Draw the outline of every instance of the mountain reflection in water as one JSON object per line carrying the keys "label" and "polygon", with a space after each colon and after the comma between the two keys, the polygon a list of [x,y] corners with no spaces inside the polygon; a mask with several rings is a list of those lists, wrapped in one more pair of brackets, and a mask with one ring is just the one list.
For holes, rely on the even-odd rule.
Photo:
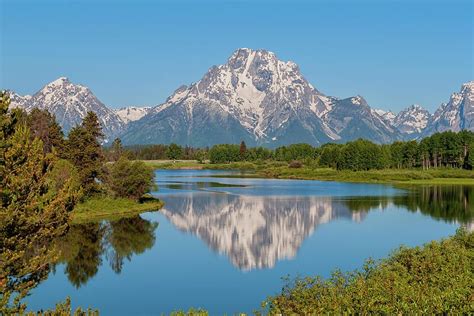
{"label": "mountain reflection in water", "polygon": [[474,213],[473,187],[451,186],[427,186],[410,188],[406,195],[378,197],[374,196],[337,199],[330,197],[289,197],[267,196],[244,196],[225,194],[198,193],[183,195],[168,196],[162,212],[174,226],[182,231],[193,234],[201,239],[213,250],[228,257],[232,264],[242,270],[251,270],[257,268],[272,268],[278,260],[294,258],[303,242],[320,225],[338,219],[344,219],[359,222],[363,220],[368,212],[375,209],[383,210],[392,205],[414,212],[420,212],[441,220],[458,222],[472,230]]}
{"label": "mountain reflection in water", "polygon": [[256,268],[269,268],[274,266],[277,260],[293,258],[306,237],[313,233],[317,226],[331,221],[338,218],[346,218],[351,220],[360,221],[365,216],[365,212],[353,212],[343,203],[334,201],[330,198],[268,197],[240,196],[225,194],[196,194],[170,197],[166,198],[166,205],[161,212],[180,230],[191,233],[197,236],[208,244],[213,250],[228,256],[233,265],[243,270],[248,270]]}

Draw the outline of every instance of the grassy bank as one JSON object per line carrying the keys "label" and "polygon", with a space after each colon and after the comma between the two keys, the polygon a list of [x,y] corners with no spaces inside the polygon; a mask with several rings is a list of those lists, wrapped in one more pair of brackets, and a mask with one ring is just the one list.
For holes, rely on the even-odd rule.
{"label": "grassy bank", "polygon": [[392,169],[361,171],[357,171],[343,170],[339,171],[331,168],[320,168],[308,166],[304,166],[301,168],[289,168],[287,163],[270,161],[268,162],[238,162],[226,164],[221,164],[199,163],[196,161],[156,161],[145,161],[146,164],[158,169],[204,169],[227,170],[244,170],[250,172],[244,176],[264,178],[297,179],[351,182],[376,183],[429,184],[453,184],[474,185],[474,171],[458,169],[444,169],[446,168],[424,170],[418,169]]}
{"label": "grassy bank", "polygon": [[96,198],[92,198],[76,206],[72,213],[72,223],[78,223],[93,222],[108,219],[114,219],[133,216],[145,212],[158,210],[163,206],[163,202],[157,199],[151,198],[147,199],[141,203],[130,199],[120,198],[115,199],[110,197],[100,197]]}
{"label": "grassy bank", "polygon": [[393,169],[360,171],[356,171],[344,170],[340,171],[329,168],[316,168],[304,167],[296,169],[284,166],[280,167],[273,167],[265,168],[255,171],[257,175],[270,178],[297,179],[306,179],[332,181],[373,183],[392,183],[415,184],[455,184],[474,185],[474,172],[460,169],[433,169],[429,170],[409,169]]}
{"label": "grassy bank", "polygon": [[318,277],[309,277],[288,283],[279,295],[270,298],[262,305],[268,307],[270,314],[281,314],[286,315],[301,314],[416,314],[461,314],[473,312],[473,293],[474,275],[472,265],[474,258],[474,234],[459,230],[454,237],[438,242],[434,240],[422,247],[402,248],[377,264],[370,261],[360,270],[347,273],[335,272],[328,281]]}

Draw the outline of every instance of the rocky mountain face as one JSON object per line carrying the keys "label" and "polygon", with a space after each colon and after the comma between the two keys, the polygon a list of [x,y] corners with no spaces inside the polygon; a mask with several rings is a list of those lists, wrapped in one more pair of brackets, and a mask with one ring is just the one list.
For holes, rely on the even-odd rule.
{"label": "rocky mountain face", "polygon": [[26,109],[27,105],[27,104],[32,97],[29,95],[22,96],[18,94],[13,91],[7,91],[9,95],[10,99],[10,107],[13,108],[21,108]]}
{"label": "rocky mountain face", "polygon": [[226,64],[212,67],[198,82],[180,88],[162,104],[152,109],[148,115],[130,125],[123,137],[124,143],[168,143],[173,142],[198,146],[207,146],[219,143],[236,143],[242,140],[251,145],[262,145],[271,147],[298,142],[306,142],[314,145],[363,137],[378,142],[386,142],[400,138],[398,131],[384,121],[381,117],[374,113],[361,97],[342,99],[326,96],[313,87],[301,74],[297,65],[292,62],[281,62],[273,53],[263,50],[239,49],[228,59]]}
{"label": "rocky mountain face", "polygon": [[399,131],[388,123],[381,117],[369,106],[364,98],[359,96],[339,100],[334,98],[334,103],[330,110],[322,116],[323,119],[339,137],[344,142],[354,140],[360,138],[368,139],[377,143],[387,143],[401,138]]}
{"label": "rocky mountain face", "polygon": [[143,117],[150,112],[151,108],[152,107],[144,107],[131,106],[127,107],[123,107],[118,109],[113,110],[120,118],[124,123],[127,123],[141,119]]}
{"label": "rocky mountain face", "polygon": [[378,115],[388,124],[393,126],[393,123],[396,116],[396,114],[391,111],[387,111],[380,109],[374,109],[374,112]]}
{"label": "rocky mountain face", "polygon": [[10,92],[11,101],[12,107],[20,107],[28,111],[34,108],[46,109],[51,113],[55,115],[58,122],[62,127],[64,132],[68,133],[71,128],[81,123],[88,111],[94,111],[98,116],[107,141],[120,134],[123,130],[126,124],[115,112],[106,106],[94,95],[90,89],[82,85],[74,84],[64,77],[61,77],[45,86],[39,91],[32,96],[20,96],[14,92]]}
{"label": "rocky mountain face", "polygon": [[442,132],[448,130],[459,131],[464,129],[474,131],[474,81],[471,81],[462,85],[460,92],[452,94],[448,103],[442,104],[438,110],[433,115],[431,124],[423,131],[423,135],[426,136],[430,135],[436,132]]}
{"label": "rocky mountain face", "polygon": [[415,104],[411,106],[400,112],[396,116],[393,120],[393,124],[401,133],[413,138],[413,136],[419,136],[422,131],[427,127],[431,119],[431,114],[425,109],[419,105]]}

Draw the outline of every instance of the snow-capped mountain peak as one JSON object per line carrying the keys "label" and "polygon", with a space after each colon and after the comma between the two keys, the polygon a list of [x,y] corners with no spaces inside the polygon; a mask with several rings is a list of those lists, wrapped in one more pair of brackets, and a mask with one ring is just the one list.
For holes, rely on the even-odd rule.
{"label": "snow-capped mountain peak", "polygon": [[428,135],[435,132],[440,132],[448,130],[459,131],[465,129],[470,130],[474,130],[474,81],[470,81],[462,85],[460,91],[452,94],[448,103],[443,103],[435,113],[433,117],[433,124],[427,129],[425,134]]}
{"label": "snow-capped mountain peak", "polygon": [[246,48],[242,48],[237,50],[231,55],[226,64],[211,67],[202,79],[188,87],[183,86],[178,89],[167,99],[166,103],[153,110],[155,115],[175,104],[182,104],[184,113],[191,118],[196,106],[200,107],[204,103],[218,111],[226,113],[237,120],[255,140],[269,139],[270,134],[287,122],[292,112],[298,111],[300,107],[305,107],[318,115],[327,111],[326,103],[331,103],[307,82],[301,74],[296,64],[290,61],[286,62],[278,60],[274,53],[264,50],[254,50]]}
{"label": "snow-capped mountain peak", "polygon": [[393,120],[393,125],[398,128],[400,132],[407,134],[418,134],[422,132],[427,126],[431,118],[431,114],[425,109],[421,106],[417,104],[413,104],[399,113]]}
{"label": "snow-capped mountain peak", "polygon": [[55,87],[60,86],[65,84],[69,84],[71,83],[67,77],[60,77],[55,80],[51,82],[46,85],[48,87]]}
{"label": "snow-capped mountain peak", "polygon": [[67,77],[61,77],[47,84],[39,91],[32,96],[21,97],[15,93],[11,93],[12,104],[20,106],[28,111],[34,108],[45,109],[56,116],[56,119],[66,133],[75,126],[81,123],[88,111],[92,111],[97,114],[106,136],[106,141],[113,137],[117,136],[123,129],[125,124],[111,109],[106,106],[94,95],[90,89],[82,85],[72,83]]}
{"label": "snow-capped mountain peak", "polygon": [[[305,142],[317,144],[341,139],[341,135],[347,133],[348,137],[367,137],[378,142],[390,141],[392,133],[398,134],[377,115],[372,113],[366,101],[360,96],[342,100],[326,96],[313,87],[304,77],[295,62],[279,60],[274,53],[260,49],[241,48],[232,53],[225,64],[211,67],[200,80],[188,86],[180,87],[162,104],[152,109],[149,114],[142,119],[132,124],[124,136],[125,142],[142,142],[146,143],[169,142],[206,146],[221,142],[239,142],[244,139],[248,144],[258,144],[274,146],[297,142]],[[344,115],[356,116],[352,122]]]}

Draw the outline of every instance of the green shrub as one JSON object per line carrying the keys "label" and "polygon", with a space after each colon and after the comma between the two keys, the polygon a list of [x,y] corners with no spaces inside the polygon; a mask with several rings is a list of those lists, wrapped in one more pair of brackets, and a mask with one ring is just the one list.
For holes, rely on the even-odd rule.
{"label": "green shrub", "polygon": [[107,179],[108,188],[113,192],[116,197],[131,198],[129,199],[139,200],[144,194],[149,192],[154,186],[154,174],[153,170],[141,161],[130,161],[123,157],[109,167],[109,173]]}
{"label": "green shrub", "polygon": [[67,160],[60,159],[55,161],[51,170],[49,174],[48,179],[50,190],[50,195],[56,195],[64,189],[67,188],[69,192],[68,198],[66,202],[66,210],[71,211],[74,207],[81,199],[83,196],[83,189],[82,191],[79,175],[76,168]]}

